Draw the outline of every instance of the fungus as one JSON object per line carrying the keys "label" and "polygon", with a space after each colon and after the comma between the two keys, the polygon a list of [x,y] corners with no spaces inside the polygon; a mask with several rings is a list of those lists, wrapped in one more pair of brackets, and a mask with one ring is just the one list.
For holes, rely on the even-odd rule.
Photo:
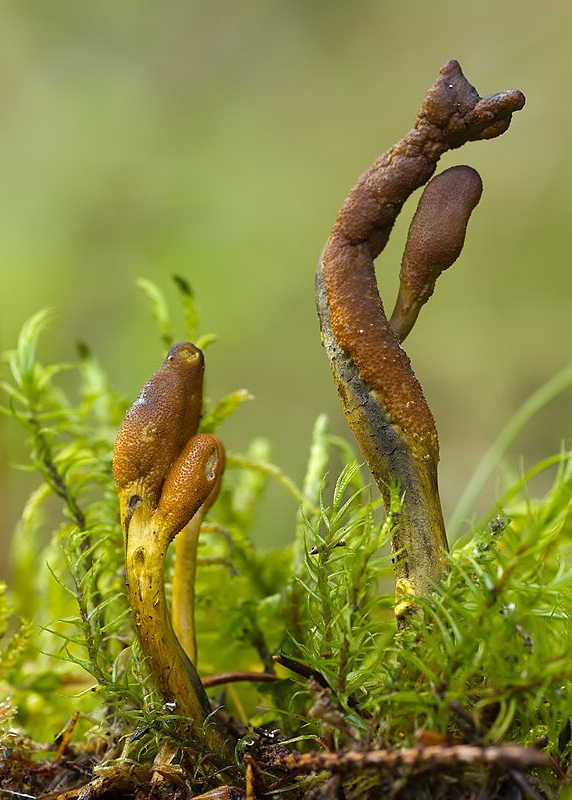
{"label": "fungus", "polygon": [[187,445],[171,469],[165,481],[157,513],[163,514],[166,523],[180,531],[176,538],[172,590],[172,619],[175,634],[190,660],[196,666],[198,658],[194,617],[195,599],[195,582],[198,540],[202,523],[207,512],[218,496],[225,463],[225,450],[219,439],[212,435],[198,434],[190,439]]}
{"label": "fungus", "polygon": [[342,205],[321,257],[316,276],[316,301],[322,337],[346,417],[388,507],[391,483],[398,482],[403,499],[401,514],[392,538],[396,577],[396,615],[401,616],[414,607],[404,596],[428,596],[446,571],[448,545],[438,492],[437,469],[439,454],[437,427],[401,342],[412,327],[421,307],[432,293],[436,277],[456,259],[462,247],[469,216],[480,195],[480,178],[467,166],[444,173],[428,185],[411,228],[402,267],[400,292],[390,324],[385,314],[375,278],[374,262],[387,242],[396,217],[410,194],[430,179],[442,154],[471,141],[496,137],[508,129],[512,113],[522,108],[526,99],[519,91],[511,90],[481,98],[465,78],[457,61],[445,62],[434,85],[429,89],[411,130],[361,176]]}
{"label": "fungus", "polygon": [[187,643],[194,640],[194,620],[188,616],[188,593],[194,594],[194,570],[198,532],[202,518],[218,494],[225,462],[223,445],[215,436],[197,433],[202,403],[203,355],[193,344],[183,342],[172,347],[160,369],[146,382],[119,429],[114,447],[113,470],[120,503],[121,522],[124,535],[128,594],[138,638],[157,686],[166,702],[173,703],[178,713],[188,717],[196,733],[215,754],[226,753],[226,743],[214,724],[206,724],[211,712],[210,703],[191,658],[196,655],[196,646],[190,654],[176,636],[166,602],[164,579],[165,559],[170,542],[186,528],[193,532],[185,544],[185,563],[193,566],[189,575],[179,574],[178,598],[186,607],[180,615],[191,628],[185,633]]}

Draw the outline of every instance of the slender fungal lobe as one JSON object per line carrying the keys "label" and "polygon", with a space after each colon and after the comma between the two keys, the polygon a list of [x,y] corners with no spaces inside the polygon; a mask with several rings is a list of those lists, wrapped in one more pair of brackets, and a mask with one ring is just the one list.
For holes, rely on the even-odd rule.
{"label": "slender fungal lobe", "polygon": [[477,171],[468,166],[454,166],[432,178],[424,189],[410,226],[400,271],[400,285],[395,307],[389,322],[402,343],[415,323],[421,307],[432,295],[438,276],[455,262],[461,253],[470,216],[480,199],[482,192],[482,181]]}

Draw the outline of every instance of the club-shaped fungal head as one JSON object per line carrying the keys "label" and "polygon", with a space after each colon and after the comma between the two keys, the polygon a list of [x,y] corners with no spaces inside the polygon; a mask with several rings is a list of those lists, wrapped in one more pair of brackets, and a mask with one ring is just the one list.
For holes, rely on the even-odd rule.
{"label": "club-shaped fungal head", "polygon": [[425,187],[410,226],[400,272],[400,285],[395,307],[389,322],[401,343],[411,330],[423,305],[433,293],[437,277],[455,262],[461,253],[470,216],[480,199],[482,191],[482,181],[477,171],[469,166],[459,165],[446,170],[435,177]]}
{"label": "club-shaped fungal head", "polygon": [[191,438],[169,471],[164,482],[156,514],[159,535],[170,541],[182,530],[202,507],[205,512],[212,504],[218,495],[225,466],[225,451],[222,442],[216,437],[210,434],[198,434]]}
{"label": "club-shaped fungal head", "polygon": [[156,508],[167,472],[191,436],[195,434],[198,428],[202,404],[204,361],[202,352],[190,342],[180,342],[171,348],[161,368],[150,377],[127,413],[117,434],[113,457],[113,471],[121,506],[121,517],[124,521],[132,490],[144,498],[151,508]]}

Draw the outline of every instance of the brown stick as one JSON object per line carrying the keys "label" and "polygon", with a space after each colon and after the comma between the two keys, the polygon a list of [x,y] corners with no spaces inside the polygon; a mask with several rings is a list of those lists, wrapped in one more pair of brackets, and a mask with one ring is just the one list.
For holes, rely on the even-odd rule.
{"label": "brown stick", "polygon": [[262,672],[226,672],[204,677],[202,680],[203,687],[209,688],[230,683],[240,682],[263,683],[273,683],[280,679],[275,675]]}
{"label": "brown stick", "polygon": [[548,755],[537,750],[526,748],[510,743],[486,746],[464,745],[433,746],[406,748],[399,750],[380,750],[366,751],[302,753],[295,751],[274,756],[264,767],[303,772],[311,772],[325,770],[335,773],[348,773],[369,769],[374,769],[393,776],[404,768],[430,768],[435,772],[457,766],[483,764],[493,765],[504,771],[512,769],[530,769],[534,767],[554,768],[554,763]]}

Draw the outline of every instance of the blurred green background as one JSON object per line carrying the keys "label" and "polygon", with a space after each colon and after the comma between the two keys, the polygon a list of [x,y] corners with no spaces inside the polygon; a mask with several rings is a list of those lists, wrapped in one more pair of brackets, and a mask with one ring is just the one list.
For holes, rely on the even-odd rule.
{"label": "blurred green background", "polygon": [[[243,449],[255,433],[272,438],[275,460],[298,481],[302,477],[311,427],[319,411],[329,412],[336,432],[346,431],[320,342],[313,301],[313,271],[337,209],[357,175],[407,130],[442,61],[456,57],[480,94],[520,87],[528,99],[508,133],[494,141],[472,144],[443,158],[442,167],[468,162],[480,170],[486,191],[471,223],[464,255],[440,283],[406,346],[441,430],[441,492],[447,516],[488,444],[522,401],[538,386],[570,361],[570,137],[572,110],[569,93],[572,4],[566,0],[499,2],[343,0],[188,0],[97,2],[70,0],[4,0],[0,17],[0,331],[2,350],[13,346],[22,322],[41,307],[55,306],[59,319],[43,343],[41,360],[73,358],[75,340],[89,341],[119,391],[131,398],[164,356],[136,278],[152,278],[174,298],[169,276],[179,272],[192,283],[199,300],[204,331],[217,331],[220,340],[208,350],[208,393],[212,398],[244,386],[256,395],[220,432],[231,450]],[[569,436],[569,394],[552,403],[514,444],[514,464],[522,452],[526,466],[556,451]],[[10,537],[30,478],[1,466],[1,538]],[[278,488],[271,493],[259,533],[268,542],[284,542],[290,534],[294,507]],[[382,291],[391,305],[404,237],[413,208],[407,207],[378,266]],[[3,419],[0,430],[5,461],[19,457],[16,439]],[[485,505],[499,495],[500,483],[492,482]]]}

